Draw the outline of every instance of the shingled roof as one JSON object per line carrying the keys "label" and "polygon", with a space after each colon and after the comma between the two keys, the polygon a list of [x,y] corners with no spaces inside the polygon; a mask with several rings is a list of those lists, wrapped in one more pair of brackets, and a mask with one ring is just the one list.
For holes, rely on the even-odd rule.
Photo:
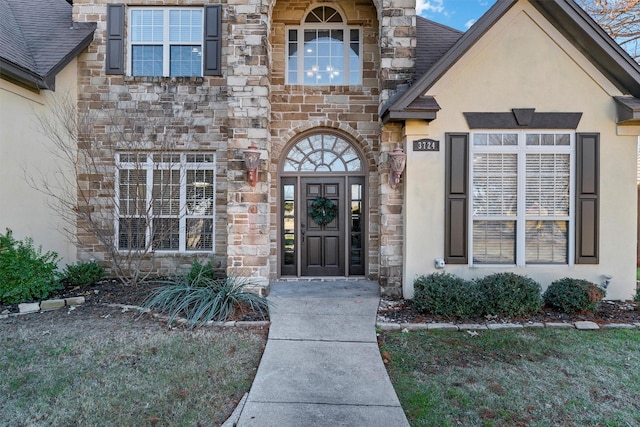
{"label": "shingled roof", "polygon": [[0,77],[17,83],[34,90],[44,89],[55,90],[55,76],[74,58],[91,43],[96,23],[73,23],[72,18],[72,6],[65,0],[0,0]]}
{"label": "shingled roof", "polygon": [[416,16],[416,34],[417,38],[416,55],[416,76],[420,77],[436,63],[460,38],[464,33],[460,31],[438,23],[431,21],[420,16]]}

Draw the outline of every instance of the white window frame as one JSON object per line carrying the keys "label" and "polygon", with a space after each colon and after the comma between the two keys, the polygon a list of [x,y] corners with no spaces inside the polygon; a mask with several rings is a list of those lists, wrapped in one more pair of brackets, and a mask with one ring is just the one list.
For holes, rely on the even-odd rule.
{"label": "white window frame", "polygon": [[[127,71],[127,76],[133,76],[133,45],[156,46],[163,46],[163,68],[162,77],[199,77],[203,76],[204,62],[204,16],[205,12],[203,8],[193,7],[131,7],[128,11],[128,19],[126,27],[127,35],[127,50],[128,54]],[[198,75],[185,76],[179,75],[172,76],[170,73],[170,49],[172,45],[183,46],[188,45],[184,42],[171,42],[169,35],[170,28],[169,25],[169,18],[171,10],[178,10],[182,11],[195,10],[200,11],[202,19],[201,26],[203,31],[199,45],[201,50],[202,57],[200,70]],[[132,15],[134,11],[148,11],[151,10],[163,10],[163,42],[132,42],[132,24],[133,22]],[[136,77],[161,77],[159,76],[141,76]],[[198,43],[188,43],[189,45]]]}
{"label": "white window frame", "polygon": [[[576,176],[575,163],[576,135],[574,130],[558,129],[535,129],[519,130],[515,129],[487,130],[478,129],[470,134],[469,172],[468,183],[470,190],[468,212],[469,223],[468,246],[469,264],[478,267],[534,267],[539,266],[548,267],[573,265],[575,254],[575,182]],[[541,220],[546,221],[562,220],[568,222],[567,233],[567,263],[526,263],[526,219],[536,220],[535,216],[526,214],[526,154],[568,154],[570,175],[569,190],[569,216],[546,216]],[[474,216],[474,191],[473,181],[474,177],[473,162],[476,153],[484,153],[517,154],[517,212],[515,216]],[[493,220],[498,221],[502,220],[515,221],[516,225],[515,264],[474,263],[473,250],[474,224],[477,220]],[[517,134],[518,141],[517,145],[483,146],[474,145],[476,134]],[[526,134],[567,134],[570,139],[570,145],[546,145],[526,146]]]}
{"label": "white window frame", "polygon": [[[122,152],[116,154],[115,193],[114,242],[118,252],[129,252],[138,248],[120,248],[119,236],[120,232],[120,217],[127,217],[127,215],[120,215],[120,170],[146,170],[146,198],[145,209],[148,213],[146,217],[128,215],[131,218],[137,218],[152,219],[146,225],[144,250],[151,252],[192,254],[203,253],[215,253],[216,217],[216,168],[217,158],[215,152],[199,152],[167,153],[167,155],[180,155],[180,162],[158,162],[153,160],[153,155],[162,154],[157,152],[137,153]],[[152,245],[153,236],[152,232],[154,215],[151,204],[153,200],[153,186],[154,172],[160,170],[180,170],[179,195],[179,250],[169,249],[154,249]],[[213,180],[213,191],[211,203],[211,215],[199,215],[188,212],[187,207],[187,171],[203,170],[212,172]],[[212,249],[198,250],[187,250],[186,246],[187,234],[187,219],[206,219],[212,221]],[[146,161],[133,162],[120,161],[122,155],[130,155],[128,154],[146,155]],[[187,162],[187,155],[201,155],[212,156],[212,162]],[[157,215],[158,218],[176,218],[169,215]]]}
{"label": "white window frame", "polygon": [[[346,25],[347,21],[342,13],[336,9],[342,19],[342,23],[305,23],[306,18],[313,9],[302,19],[301,25],[289,26],[285,26],[285,84],[290,85],[319,86],[357,86],[362,85],[363,77],[363,61],[364,51],[362,26]],[[304,34],[305,30],[335,30],[337,29],[343,30],[344,38],[343,42],[344,46],[343,66],[344,66],[343,74],[344,76],[343,83],[338,84],[327,82],[312,84],[305,83],[304,57]],[[357,83],[350,83],[350,60],[349,56],[352,30],[357,30],[359,35],[359,69],[360,67],[359,80]],[[297,63],[297,78],[295,82],[289,81],[289,45],[290,47],[289,34],[290,30],[297,30],[297,50],[298,54]]]}

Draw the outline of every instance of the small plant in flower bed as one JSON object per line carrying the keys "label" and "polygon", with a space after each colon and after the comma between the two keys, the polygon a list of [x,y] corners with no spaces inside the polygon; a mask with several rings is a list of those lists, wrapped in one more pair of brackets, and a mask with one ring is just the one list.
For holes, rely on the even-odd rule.
{"label": "small plant in flower bed", "polygon": [[473,283],[448,273],[433,273],[426,276],[421,276],[416,279],[414,283],[414,296],[412,302],[415,309],[420,312],[452,317],[475,317],[481,314],[476,286]]}
{"label": "small plant in flower bed", "polygon": [[94,284],[104,277],[105,271],[103,267],[94,262],[83,262],[75,264],[70,264],[66,266],[63,275],[64,279],[72,286],[88,286]]}
{"label": "small plant in flower bed", "polygon": [[597,309],[601,301],[605,296],[605,291],[595,284],[585,280],[570,278],[564,278],[555,281],[549,286],[543,295],[544,301],[546,305],[560,310],[565,313],[592,312]]}
{"label": "small plant in flower bed", "polygon": [[633,298],[633,301],[639,304],[637,308],[639,311],[640,309],[640,287],[637,287],[636,290],[636,292]]}
{"label": "small plant in flower bed", "polygon": [[204,287],[210,281],[219,278],[215,268],[214,267],[212,261],[209,261],[202,265],[196,258],[193,263],[189,271],[187,272],[185,280],[189,283],[195,286],[202,284]]}
{"label": "small plant in flower bed", "polygon": [[7,229],[5,234],[0,234],[0,303],[7,304],[14,304],[44,299],[54,291],[63,288],[59,281],[60,275],[57,269],[57,264],[60,258],[56,252],[50,251],[42,254],[42,247],[35,248],[32,239],[17,240],[13,237],[11,229]]}
{"label": "small plant in flower bed", "polygon": [[493,315],[518,316],[539,311],[542,307],[541,288],[540,284],[529,277],[507,272],[508,273],[497,273],[489,275],[475,281],[475,285],[480,296],[481,309],[484,315]]}
{"label": "small plant in flower bed", "polygon": [[250,292],[245,289],[250,283],[246,279],[231,276],[225,278],[211,279],[200,276],[195,282],[187,274],[176,279],[159,282],[162,286],[153,290],[141,306],[169,314],[169,323],[173,323],[179,317],[185,318],[189,327],[202,326],[211,321],[226,321],[234,314],[237,309],[245,308],[260,313],[266,313],[268,306],[266,298]]}

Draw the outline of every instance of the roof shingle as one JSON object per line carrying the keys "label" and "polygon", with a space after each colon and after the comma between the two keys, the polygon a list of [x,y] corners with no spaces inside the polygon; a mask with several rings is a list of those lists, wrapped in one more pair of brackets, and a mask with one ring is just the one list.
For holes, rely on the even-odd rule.
{"label": "roof shingle", "polygon": [[13,79],[34,88],[54,89],[55,75],[92,41],[96,23],[73,23],[72,18],[72,6],[65,0],[0,0],[0,76]]}

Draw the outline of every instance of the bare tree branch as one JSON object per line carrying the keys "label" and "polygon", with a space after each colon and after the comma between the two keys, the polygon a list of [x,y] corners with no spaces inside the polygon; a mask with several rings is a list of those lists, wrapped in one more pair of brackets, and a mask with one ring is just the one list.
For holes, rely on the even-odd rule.
{"label": "bare tree branch", "polygon": [[638,62],[640,62],[640,0],[575,0],[606,32]]}
{"label": "bare tree branch", "polygon": [[[172,127],[164,124],[162,118],[146,119],[145,123],[137,123],[124,111],[117,113],[110,109],[85,113],[78,111],[73,100],[69,98],[53,103],[50,115],[36,115],[42,132],[49,144],[46,149],[53,155],[54,178],[24,173],[29,185],[47,196],[50,205],[63,219],[63,234],[82,250],[92,247],[96,248],[95,254],[106,254],[105,259],[96,259],[125,283],[135,284],[155,273],[153,260],[157,248],[169,242],[179,231],[178,219],[187,212],[179,206],[180,171],[168,162],[176,162],[175,156],[184,151],[177,149],[180,142],[179,132],[173,132]],[[149,167],[150,162],[155,163],[157,155],[165,168]],[[118,159],[125,154],[130,164],[124,168]],[[120,191],[126,191],[127,206],[120,206],[124,198]]]}

